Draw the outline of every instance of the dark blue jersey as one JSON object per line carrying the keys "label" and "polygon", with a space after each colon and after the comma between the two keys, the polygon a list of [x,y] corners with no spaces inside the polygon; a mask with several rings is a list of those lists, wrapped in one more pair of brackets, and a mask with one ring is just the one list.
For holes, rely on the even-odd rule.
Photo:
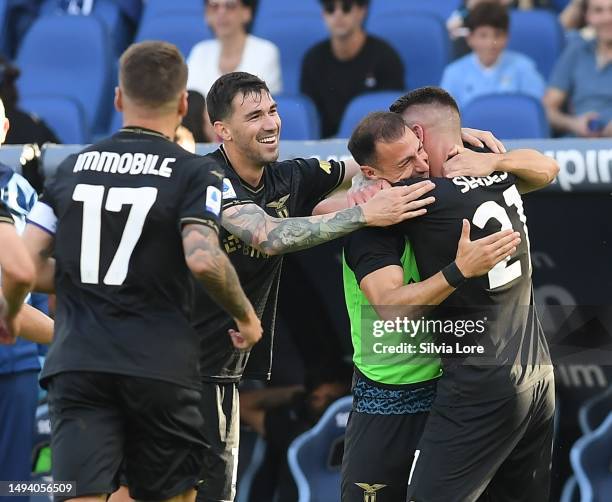
{"label": "dark blue jersey", "polygon": [[[228,329],[235,326],[232,318],[212,301],[201,286],[196,285],[196,299],[193,311],[194,324],[201,338],[201,368],[203,379],[211,381],[237,381],[242,376],[259,379],[269,379],[271,367],[273,338],[277,301],[283,256],[269,256],[253,248],[222,228],[220,234],[221,242],[237,272],[241,283],[262,322],[263,337],[250,353],[234,348],[227,333]],[[223,190],[223,208],[247,204],[256,204],[271,216],[278,218],[310,216],[315,205],[340,185],[344,177],[344,163],[321,161],[314,159],[294,159],[271,163],[265,167],[261,181],[257,187],[253,187],[239,177],[222,148],[206,156],[225,174]]]}
{"label": "dark blue jersey", "polygon": [[55,284],[57,299],[54,341],[50,348],[42,374],[43,379],[65,371],[97,371],[159,379],[194,388],[201,386],[198,368],[198,338],[190,323],[190,272],[186,264],[181,233],[181,226],[192,223],[208,226],[218,232],[221,206],[222,176],[214,173],[206,159],[188,152],[155,131],[125,128],[110,138],[89,147],[62,162],[53,177],[47,181],[42,198],[28,216],[30,221],[55,235],[54,255],[56,260]]}
{"label": "dark blue jersey", "polygon": [[[493,268],[487,275],[469,280],[448,297],[434,313],[433,318],[464,322],[462,330],[458,328],[444,337],[444,342],[463,346],[481,344],[486,354],[457,357],[455,349],[452,357],[442,354],[445,374],[438,388],[441,398],[461,402],[493,399],[507,395],[528,387],[551,370],[549,351],[534,305],[527,223],[515,177],[506,173],[495,173],[487,177],[431,178],[437,187],[426,196],[435,196],[436,202],[428,207],[425,215],[398,225],[413,245],[422,280],[426,279],[438,272],[455,259],[463,219],[470,220],[472,241],[501,230],[510,229],[520,232],[521,241],[516,253]],[[464,335],[465,320],[473,322],[480,320],[483,332]],[[401,182],[408,185],[421,180],[415,179]]]}

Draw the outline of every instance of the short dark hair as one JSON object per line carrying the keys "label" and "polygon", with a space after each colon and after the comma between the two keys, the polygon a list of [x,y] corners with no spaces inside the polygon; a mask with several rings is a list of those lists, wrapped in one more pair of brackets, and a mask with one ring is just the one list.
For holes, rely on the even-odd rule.
{"label": "short dark hair", "polygon": [[236,95],[241,94],[245,97],[249,95],[261,95],[262,92],[270,92],[267,85],[263,80],[256,76],[245,72],[231,72],[220,77],[214,82],[208,93],[206,100],[206,105],[211,123],[213,124],[217,121],[223,120],[230,116],[232,111],[232,101]]}
{"label": "short dark hair", "polygon": [[381,142],[389,143],[400,139],[405,133],[405,129],[408,127],[401,116],[395,113],[382,111],[371,113],[361,120],[353,132],[348,143],[348,148],[353,157],[359,165],[372,165],[376,160],[376,143]]}
{"label": "short dark hair", "polygon": [[119,75],[120,86],[124,94],[138,104],[150,107],[158,107],[166,105],[178,99],[180,95],[186,88],[188,70],[184,59],[178,48],[172,44],[160,41],[146,41],[130,45],[120,58]]}
{"label": "short dark hair", "polygon": [[400,115],[412,106],[421,105],[436,105],[449,108],[453,110],[460,115],[459,109],[457,103],[451,95],[440,87],[428,86],[415,89],[397,99],[390,107],[390,111]]}
{"label": "short dark hair", "polygon": [[509,28],[509,15],[506,7],[496,2],[485,2],[480,4],[479,4],[470,11],[465,22],[465,26],[472,32],[479,27],[488,26],[508,32]]}

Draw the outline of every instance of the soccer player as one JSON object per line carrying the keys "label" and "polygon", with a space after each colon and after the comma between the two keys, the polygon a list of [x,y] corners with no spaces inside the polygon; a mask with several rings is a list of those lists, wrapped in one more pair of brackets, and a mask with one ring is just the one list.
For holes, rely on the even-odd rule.
{"label": "soccer player", "polygon": [[[547,500],[554,405],[554,387],[548,349],[533,307],[527,230],[519,190],[529,190],[535,183],[521,182],[511,173],[495,173],[483,178],[459,176],[452,179],[434,178],[436,202],[419,221],[401,228],[410,238],[422,278],[431,278],[441,270],[449,285],[459,289],[441,304],[447,307],[459,307],[464,316],[481,307],[489,318],[483,335],[477,341],[485,347],[488,360],[465,356],[442,356],[444,374],[437,384],[437,394],[410,471],[409,500],[421,501],[474,500],[484,492],[494,500]],[[446,93],[418,90],[397,101],[390,109],[401,114],[416,131],[420,141],[434,143],[449,152],[459,141],[459,114],[453,100]],[[521,242],[511,262],[503,260],[484,277],[466,280],[459,268],[451,265],[464,218],[472,221],[474,237],[483,237],[500,228],[513,228],[521,232]],[[532,181],[552,180],[557,171],[555,166],[532,176]],[[371,132],[366,126],[352,137],[357,144]],[[390,152],[404,141],[404,134],[386,144]],[[431,175],[442,176],[442,166],[431,163]],[[357,160],[367,158],[368,148],[353,152]],[[387,160],[400,159],[396,150]],[[453,342],[462,340],[455,338],[437,341]],[[509,171],[515,169],[511,162],[506,162]],[[386,158],[377,158],[377,164],[384,163]]]}
{"label": "soccer player", "polygon": [[193,500],[206,444],[202,434],[203,420],[199,409],[201,397],[198,364],[199,340],[189,321],[189,277],[192,273],[234,320],[233,342],[246,349],[261,337],[261,325],[238,280],[234,269],[218,242],[222,178],[204,158],[189,153],[170,140],[185,113],[187,67],[176,46],[161,42],[145,42],[130,46],[120,58],[119,83],[115,99],[117,108],[124,113],[124,126],[117,134],[67,158],[47,182],[42,198],[30,214],[24,238],[37,268],[37,289],[57,292],[55,340],[49,351],[40,380],[48,390],[52,428],[53,480],[75,482],[75,493],[58,495],[57,499],[102,500],[117,488],[118,471],[123,464],[131,495],[137,499],[162,500]]}
{"label": "soccer player", "polygon": [[[20,200],[27,200],[28,209],[35,199],[33,188],[29,187],[31,198],[26,193],[16,190],[26,190],[26,180],[18,181],[19,176],[8,166],[0,164],[0,244],[0,269],[4,278],[3,287],[9,300],[7,304],[0,291],[0,343],[10,344],[14,342],[16,335],[37,343],[51,343],[53,323],[46,315],[29,305],[23,303],[35,277],[34,266],[22,241],[19,237],[15,227],[15,222],[11,214],[11,210],[5,201],[11,201],[15,203],[24,224],[26,208],[19,205]],[[5,142],[10,126],[2,100],[0,100],[0,145]],[[20,348],[20,356],[28,356]],[[9,190],[9,186],[15,188]]]}
{"label": "soccer player", "polygon": [[[432,356],[419,360],[417,356],[376,352],[374,343],[382,341],[371,336],[373,321],[390,314],[397,315],[401,312],[417,313],[418,306],[411,310],[399,307],[438,304],[455,290],[440,271],[421,283],[413,250],[403,236],[392,229],[365,229],[347,236],[344,248],[344,281],[345,297],[351,323],[355,363],[354,404],[347,428],[342,480],[342,497],[344,501],[363,499],[364,492],[375,491],[379,500],[398,500],[405,495],[414,450],[419,439],[435,392],[436,380],[440,373],[439,359]],[[432,161],[440,171],[444,160],[433,150],[430,156],[416,136],[408,132],[406,140],[385,142],[385,134],[402,135],[404,125],[399,114],[378,113],[361,123],[374,134],[364,135],[371,146],[377,144],[363,168],[370,176],[383,178],[392,182],[410,176],[426,176]],[[469,242],[469,225],[464,223],[455,262],[465,275],[481,275],[465,269],[472,263],[466,262],[466,246],[472,246],[475,257],[482,258],[493,249],[486,241],[490,236],[473,242]],[[541,172],[555,170],[555,162],[535,151],[527,161],[528,171],[520,175],[535,183],[540,182]],[[477,154],[486,168],[505,167],[498,161],[506,156],[486,156]],[[436,129],[428,129],[429,138],[426,147],[435,147]],[[427,119],[429,114],[417,109],[412,119]],[[363,150],[366,146],[350,142],[349,149]],[[414,93],[430,92],[447,94],[440,90],[424,89]],[[398,163],[394,158],[409,159]],[[377,170],[367,167],[375,163]],[[435,121],[438,128],[444,121]],[[512,159],[519,152],[510,152]],[[400,336],[399,341],[411,340]],[[399,152],[389,150],[399,147]],[[362,136],[357,129],[356,137]]]}
{"label": "soccer player", "polygon": [[314,159],[296,159],[278,162],[281,119],[264,81],[247,73],[238,72],[225,75],[218,79],[207,94],[207,109],[216,133],[223,141],[222,147],[207,156],[215,162],[216,170],[224,175],[223,188],[223,227],[221,241],[237,271],[247,294],[263,322],[264,334],[260,348],[252,353],[248,371],[244,372],[250,352],[236,349],[221,334],[232,328],[232,319],[219,309],[204,291],[198,289],[193,313],[195,326],[201,338],[202,347],[200,364],[204,387],[202,404],[205,421],[205,435],[209,444],[204,465],[204,480],[198,492],[198,500],[233,500],[235,492],[239,430],[237,383],[244,374],[252,378],[267,379],[270,375],[273,330],[283,253],[314,246],[368,225],[388,225],[397,221],[423,214],[423,208],[431,199],[412,203],[429,189],[429,183],[424,183],[410,192],[397,192],[373,199],[364,205],[317,217],[310,216],[315,205],[351,177],[358,170],[355,163],[321,161]]}

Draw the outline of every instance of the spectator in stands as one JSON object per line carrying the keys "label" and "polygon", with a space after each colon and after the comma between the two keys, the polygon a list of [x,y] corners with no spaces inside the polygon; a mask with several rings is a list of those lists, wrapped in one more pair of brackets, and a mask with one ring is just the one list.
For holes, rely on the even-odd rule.
{"label": "spectator in stands", "polygon": [[[297,490],[287,463],[287,451],[291,443],[296,437],[314,426],[330,404],[349,393],[352,370],[350,366],[340,361],[331,360],[314,368],[306,369],[305,386],[272,387],[242,392],[240,396],[240,412],[241,420],[266,439],[266,455],[252,485],[250,500],[272,500],[289,501],[298,499]],[[338,463],[343,459],[339,454]]]}
{"label": "spectator in stands", "polygon": [[582,137],[612,137],[612,0],[587,0],[586,21],[593,28],[596,36],[593,40],[578,39],[566,48],[555,67],[547,90],[543,100],[551,126],[558,132]]}
{"label": "spectator in stands", "polygon": [[247,33],[247,27],[252,20],[255,0],[205,0],[205,21],[209,23],[216,38],[200,42],[192,48],[187,61],[189,72],[187,89],[197,91],[205,97],[212,85],[221,75],[236,71],[242,71],[254,74],[265,80],[272,94],[282,93],[282,82],[279,50],[272,42],[259,38]]}
{"label": "spectator in stands", "polygon": [[482,95],[496,93],[524,93],[541,100],[544,93],[545,82],[537,70],[534,62],[526,56],[505,49],[508,41],[509,17],[506,7],[498,3],[486,2],[478,5],[471,11],[466,23],[470,31],[467,41],[473,52],[452,63],[445,69],[442,79],[441,86],[451,94],[462,108],[475,98]]}
{"label": "spectator in stands", "polygon": [[536,8],[546,8],[550,7],[550,0],[463,0],[461,8],[454,11],[448,19],[446,24],[449,35],[453,45],[453,59],[459,58],[469,53],[470,49],[466,40],[469,30],[465,23],[470,11],[483,2],[493,2],[498,3],[508,8],[513,8],[525,10]]}
{"label": "spectator in stands", "polygon": [[44,122],[34,115],[21,110],[18,105],[19,98],[16,86],[16,81],[20,74],[20,70],[9,62],[4,57],[0,56],[0,98],[4,103],[6,117],[9,121],[11,125],[6,136],[5,144],[38,144],[39,146],[47,142],[56,143],[60,142],[54,133]]}
{"label": "spectator in stands", "polygon": [[[38,400],[38,373],[40,369],[37,344],[19,338],[14,345],[0,345],[0,422],[2,426],[0,433],[0,476],[8,480],[29,481],[31,470],[31,459],[34,437],[35,412]],[[26,180],[6,165],[0,163],[0,199],[10,211],[13,217],[17,231],[21,233],[25,227],[25,218],[37,199],[36,193]],[[0,100],[0,144],[3,143],[9,124],[5,116],[4,109]],[[5,502],[13,500],[0,494],[0,501]]]}
{"label": "spectator in stands", "polygon": [[402,90],[404,86],[404,68],[399,56],[385,41],[365,33],[362,26],[366,15],[369,0],[320,0],[323,8],[323,16],[331,37],[315,45],[306,53],[302,66],[300,87],[302,92],[313,100],[318,110],[322,124],[322,135],[325,139],[336,134],[344,111],[349,102],[358,95],[366,92],[382,90]]}

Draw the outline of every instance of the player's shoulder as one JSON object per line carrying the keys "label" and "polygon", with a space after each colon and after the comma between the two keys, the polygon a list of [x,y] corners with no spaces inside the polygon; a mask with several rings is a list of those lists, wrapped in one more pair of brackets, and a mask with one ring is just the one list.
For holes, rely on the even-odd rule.
{"label": "player's shoulder", "polygon": [[345,237],[344,248],[352,253],[367,253],[368,251],[382,246],[396,249],[403,248],[405,242],[405,238],[397,226],[390,227],[366,227],[355,231]]}

